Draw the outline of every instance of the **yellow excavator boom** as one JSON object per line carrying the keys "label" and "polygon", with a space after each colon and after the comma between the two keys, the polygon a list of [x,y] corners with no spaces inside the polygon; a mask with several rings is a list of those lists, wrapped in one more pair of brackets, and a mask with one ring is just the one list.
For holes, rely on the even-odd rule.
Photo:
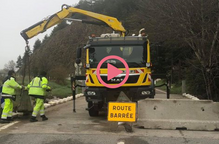
{"label": "yellow excavator boom", "polygon": [[69,6],[65,4],[63,5],[62,6],[62,10],[54,14],[48,18],[35,24],[30,27],[26,29],[21,32],[21,35],[26,41],[31,38],[39,34],[44,32],[51,27],[62,22],[65,18],[69,18],[74,13],[80,13],[80,14],[88,16],[103,22],[116,31],[120,31],[124,37],[126,31],[124,27],[122,26],[121,22],[118,21],[117,18],[112,17],[101,14],[96,13],[80,9]]}

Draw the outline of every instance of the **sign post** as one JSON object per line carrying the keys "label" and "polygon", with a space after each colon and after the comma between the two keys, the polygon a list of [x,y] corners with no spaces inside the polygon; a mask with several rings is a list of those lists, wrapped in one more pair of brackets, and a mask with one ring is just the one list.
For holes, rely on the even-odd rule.
{"label": "sign post", "polygon": [[[76,69],[75,70],[75,76],[80,76],[81,74],[82,63],[78,64],[74,63],[76,64],[74,65]],[[76,94],[80,93],[79,92],[79,87],[77,87],[76,90]],[[80,80],[80,82],[81,82],[81,81]]]}

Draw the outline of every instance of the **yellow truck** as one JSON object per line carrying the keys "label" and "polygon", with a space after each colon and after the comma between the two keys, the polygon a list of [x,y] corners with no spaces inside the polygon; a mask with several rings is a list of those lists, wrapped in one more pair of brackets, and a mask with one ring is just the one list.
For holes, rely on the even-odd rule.
{"label": "yellow truck", "polygon": [[[144,36],[127,36],[125,28],[122,25],[116,18],[72,7],[67,5],[63,5],[62,10],[54,14],[47,19],[39,22],[21,32],[22,37],[27,41],[31,38],[45,31],[49,28],[61,22],[65,19],[70,18],[72,14],[77,13],[88,16],[100,21],[104,24],[112,28],[116,32],[105,34],[103,34],[99,37],[90,37],[86,45],[83,49],[85,49],[86,53],[86,78],[85,82],[86,88],[84,94],[88,103],[88,110],[90,116],[98,116],[99,112],[101,108],[107,106],[109,102],[117,101],[120,93],[123,91],[129,100],[129,101],[136,102],[141,99],[150,98],[154,98],[155,92],[153,81],[151,75],[151,70],[150,49],[149,40]],[[97,66],[100,61],[107,56],[111,55],[119,56],[124,59],[128,65],[129,69],[129,76],[125,84],[118,88],[108,88],[101,84],[97,77]],[[119,60],[113,59],[109,59],[103,63],[99,71],[101,79],[107,84],[111,85],[115,85],[123,81],[126,75],[126,70],[123,64]],[[107,67],[108,63],[123,71],[124,72],[111,79],[107,81],[107,74],[108,76]],[[77,55],[76,62],[78,65],[81,61],[81,52],[82,48],[77,48]]]}

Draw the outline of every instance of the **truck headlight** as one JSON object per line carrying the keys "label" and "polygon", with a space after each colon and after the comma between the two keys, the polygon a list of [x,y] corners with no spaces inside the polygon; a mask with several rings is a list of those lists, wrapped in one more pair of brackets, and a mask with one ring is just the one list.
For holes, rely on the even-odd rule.
{"label": "truck headlight", "polygon": [[141,94],[144,95],[150,95],[152,93],[149,91],[142,91]]}
{"label": "truck headlight", "polygon": [[87,91],[88,96],[89,95],[93,95],[91,96],[96,95],[95,91]]}

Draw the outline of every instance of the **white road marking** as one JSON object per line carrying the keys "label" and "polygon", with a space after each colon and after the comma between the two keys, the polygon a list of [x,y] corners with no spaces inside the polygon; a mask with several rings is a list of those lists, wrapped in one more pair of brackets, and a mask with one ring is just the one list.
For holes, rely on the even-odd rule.
{"label": "white road marking", "polygon": [[125,123],[123,122],[118,122],[118,125],[123,125]]}
{"label": "white road marking", "polygon": [[117,144],[125,144],[125,142],[123,141],[119,141],[121,142],[117,142]]}
{"label": "white road marking", "polygon": [[166,92],[162,90],[157,89],[155,90],[163,93],[167,93]]}
{"label": "white road marking", "polygon": [[4,127],[0,127],[0,131],[1,131],[8,128],[13,125],[19,122],[20,121],[16,121],[14,122],[13,122],[3,126]]}

